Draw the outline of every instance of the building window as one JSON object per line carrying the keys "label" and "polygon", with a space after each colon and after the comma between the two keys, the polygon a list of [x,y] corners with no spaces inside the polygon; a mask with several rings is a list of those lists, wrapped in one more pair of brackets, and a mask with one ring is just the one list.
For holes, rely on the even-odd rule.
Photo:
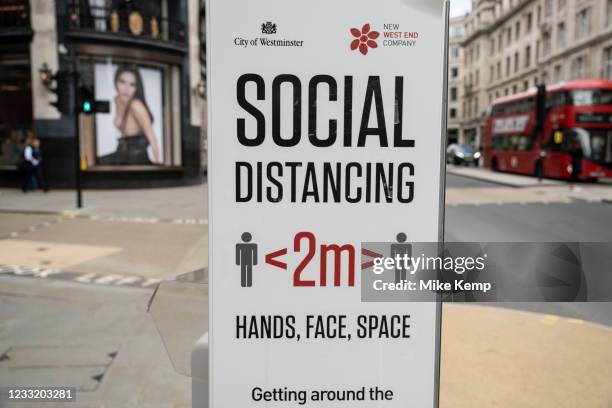
{"label": "building window", "polygon": [[502,51],[503,41],[503,34],[501,33],[499,33],[498,38],[498,52],[500,52]]}
{"label": "building window", "polygon": [[451,77],[453,78],[457,78],[459,75],[459,69],[455,67],[451,68]]}
{"label": "building window", "polygon": [[511,44],[512,34],[512,30],[509,26],[506,30],[506,34],[507,40],[506,42],[508,46]]}
{"label": "building window", "polygon": [[477,96],[474,100],[474,116],[478,116],[479,114],[478,103],[478,99]]}
{"label": "building window", "polygon": [[520,25],[520,21],[517,21],[515,25],[515,39],[517,42],[520,36],[520,31],[521,27]]}
{"label": "building window", "polygon": [[529,33],[531,32],[532,28],[532,14],[531,12],[527,14],[526,19],[526,32]]}
{"label": "building window", "polygon": [[548,17],[552,16],[553,10],[553,1],[551,0],[545,0],[545,16]]}
{"label": "building window", "polygon": [[479,83],[479,72],[478,68],[475,72],[475,84],[478,85]]}
{"label": "building window", "polygon": [[450,97],[451,101],[456,101],[457,99],[458,94],[457,89],[456,87],[452,87],[450,90]]}
{"label": "building window", "polygon": [[506,59],[506,76],[508,76],[510,75],[511,63],[511,59],[512,58],[508,57]]}
{"label": "building window", "polygon": [[451,50],[451,54],[453,58],[459,58],[460,56],[460,48],[457,46],[453,46]]}
{"label": "building window", "polygon": [[576,18],[576,39],[582,38],[588,35],[590,31],[590,8],[586,8],[577,13]]}
{"label": "building window", "polygon": [[559,64],[554,67],[554,81],[555,83],[561,81],[562,77],[562,66]]}
{"label": "building window", "polygon": [[501,78],[501,61],[497,62],[497,79],[500,80]]}
{"label": "building window", "polygon": [[514,71],[515,73],[518,72],[519,68],[519,53],[517,52],[515,52],[514,59]]}
{"label": "building window", "polygon": [[538,5],[537,10],[537,24],[539,25],[541,22],[541,7],[542,6]]}
{"label": "building window", "polygon": [[524,92],[525,91],[528,89],[529,85],[529,81],[524,81],[523,88]]}
{"label": "building window", "polygon": [[451,108],[449,112],[450,119],[451,118],[456,118],[457,116],[457,112],[456,108]]}
{"label": "building window", "polygon": [[585,57],[582,56],[575,58],[572,64],[572,75],[574,79],[584,78],[586,75],[586,61]]}
{"label": "building window", "polygon": [[527,46],[525,52],[525,67],[528,69],[531,63],[531,47],[529,46]]}
{"label": "building window", "polygon": [[564,22],[560,22],[557,27],[557,48],[561,48],[565,47],[566,43],[566,29],[565,24]]}
{"label": "building window", "polygon": [[494,66],[492,65],[490,66],[490,70],[489,81],[492,82],[493,82],[495,78],[494,77]]}
{"label": "building window", "polygon": [[565,8],[566,4],[567,1],[565,0],[558,0],[558,9],[561,10]]}
{"label": "building window", "polygon": [[508,96],[509,92],[508,88],[505,88],[504,93],[505,96]]}
{"label": "building window", "polygon": [[607,26],[611,26],[612,24],[612,0],[607,0],[606,20]]}
{"label": "building window", "polygon": [[609,47],[604,50],[604,77],[609,80],[612,80],[612,47]]}
{"label": "building window", "polygon": [[478,61],[480,57],[480,46],[478,43],[476,46],[476,55],[475,60]]}
{"label": "building window", "polygon": [[490,40],[490,56],[493,56],[495,53],[495,40],[496,39],[492,38]]}
{"label": "building window", "polygon": [[549,32],[545,32],[543,35],[543,56],[546,57],[551,51],[551,37]]}
{"label": "building window", "polygon": [[512,93],[515,94],[517,93],[517,85],[513,85],[512,89]]}

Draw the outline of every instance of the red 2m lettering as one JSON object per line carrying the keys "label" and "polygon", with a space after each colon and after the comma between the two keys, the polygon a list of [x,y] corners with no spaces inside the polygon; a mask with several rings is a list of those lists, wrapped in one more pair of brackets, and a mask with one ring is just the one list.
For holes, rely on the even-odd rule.
{"label": "red 2m lettering", "polygon": [[[337,287],[341,286],[342,266],[342,254],[347,252],[348,262],[348,286],[353,288],[355,280],[355,247],[349,244],[342,245],[332,244],[324,244],[320,246],[320,274],[319,285],[323,287],[327,286],[328,254],[333,254],[334,282],[334,286]],[[316,252],[316,238],[314,234],[310,232],[300,232],[294,236],[294,252],[301,252],[301,241],[306,239],[307,245],[305,256],[294,271],[293,282],[294,286],[299,287],[312,287],[316,286],[316,280],[305,280],[301,278],[301,274],[312,260]]]}

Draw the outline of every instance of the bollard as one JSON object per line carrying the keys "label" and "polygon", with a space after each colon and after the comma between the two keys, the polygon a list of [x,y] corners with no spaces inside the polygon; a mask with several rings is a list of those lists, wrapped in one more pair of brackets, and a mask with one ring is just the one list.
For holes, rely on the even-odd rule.
{"label": "bollard", "polygon": [[208,333],[205,333],[195,344],[191,356],[192,391],[192,408],[208,408],[209,404],[209,352]]}

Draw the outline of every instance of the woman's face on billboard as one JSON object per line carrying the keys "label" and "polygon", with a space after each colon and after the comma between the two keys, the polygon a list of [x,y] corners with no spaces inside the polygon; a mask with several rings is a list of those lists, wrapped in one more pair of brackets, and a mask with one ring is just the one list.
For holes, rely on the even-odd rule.
{"label": "woman's face on billboard", "polygon": [[126,71],[119,75],[116,85],[119,97],[125,101],[128,101],[133,98],[136,92],[136,77],[132,72]]}

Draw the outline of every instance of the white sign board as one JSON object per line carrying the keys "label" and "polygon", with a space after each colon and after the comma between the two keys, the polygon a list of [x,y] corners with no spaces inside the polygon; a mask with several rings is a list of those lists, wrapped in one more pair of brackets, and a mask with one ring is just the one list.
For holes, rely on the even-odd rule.
{"label": "white sign board", "polygon": [[502,133],[523,132],[526,128],[529,121],[529,115],[521,115],[512,117],[497,119],[493,120],[493,133],[497,134]]}
{"label": "white sign board", "polygon": [[438,303],[361,302],[360,242],[393,242],[401,231],[409,241],[438,241],[441,235],[442,177],[446,19],[443,0],[388,0],[380,2],[353,0],[296,2],[284,0],[209,0],[207,7],[209,103],[210,321],[210,379],[211,407],[430,407],[436,405],[439,320]]}

